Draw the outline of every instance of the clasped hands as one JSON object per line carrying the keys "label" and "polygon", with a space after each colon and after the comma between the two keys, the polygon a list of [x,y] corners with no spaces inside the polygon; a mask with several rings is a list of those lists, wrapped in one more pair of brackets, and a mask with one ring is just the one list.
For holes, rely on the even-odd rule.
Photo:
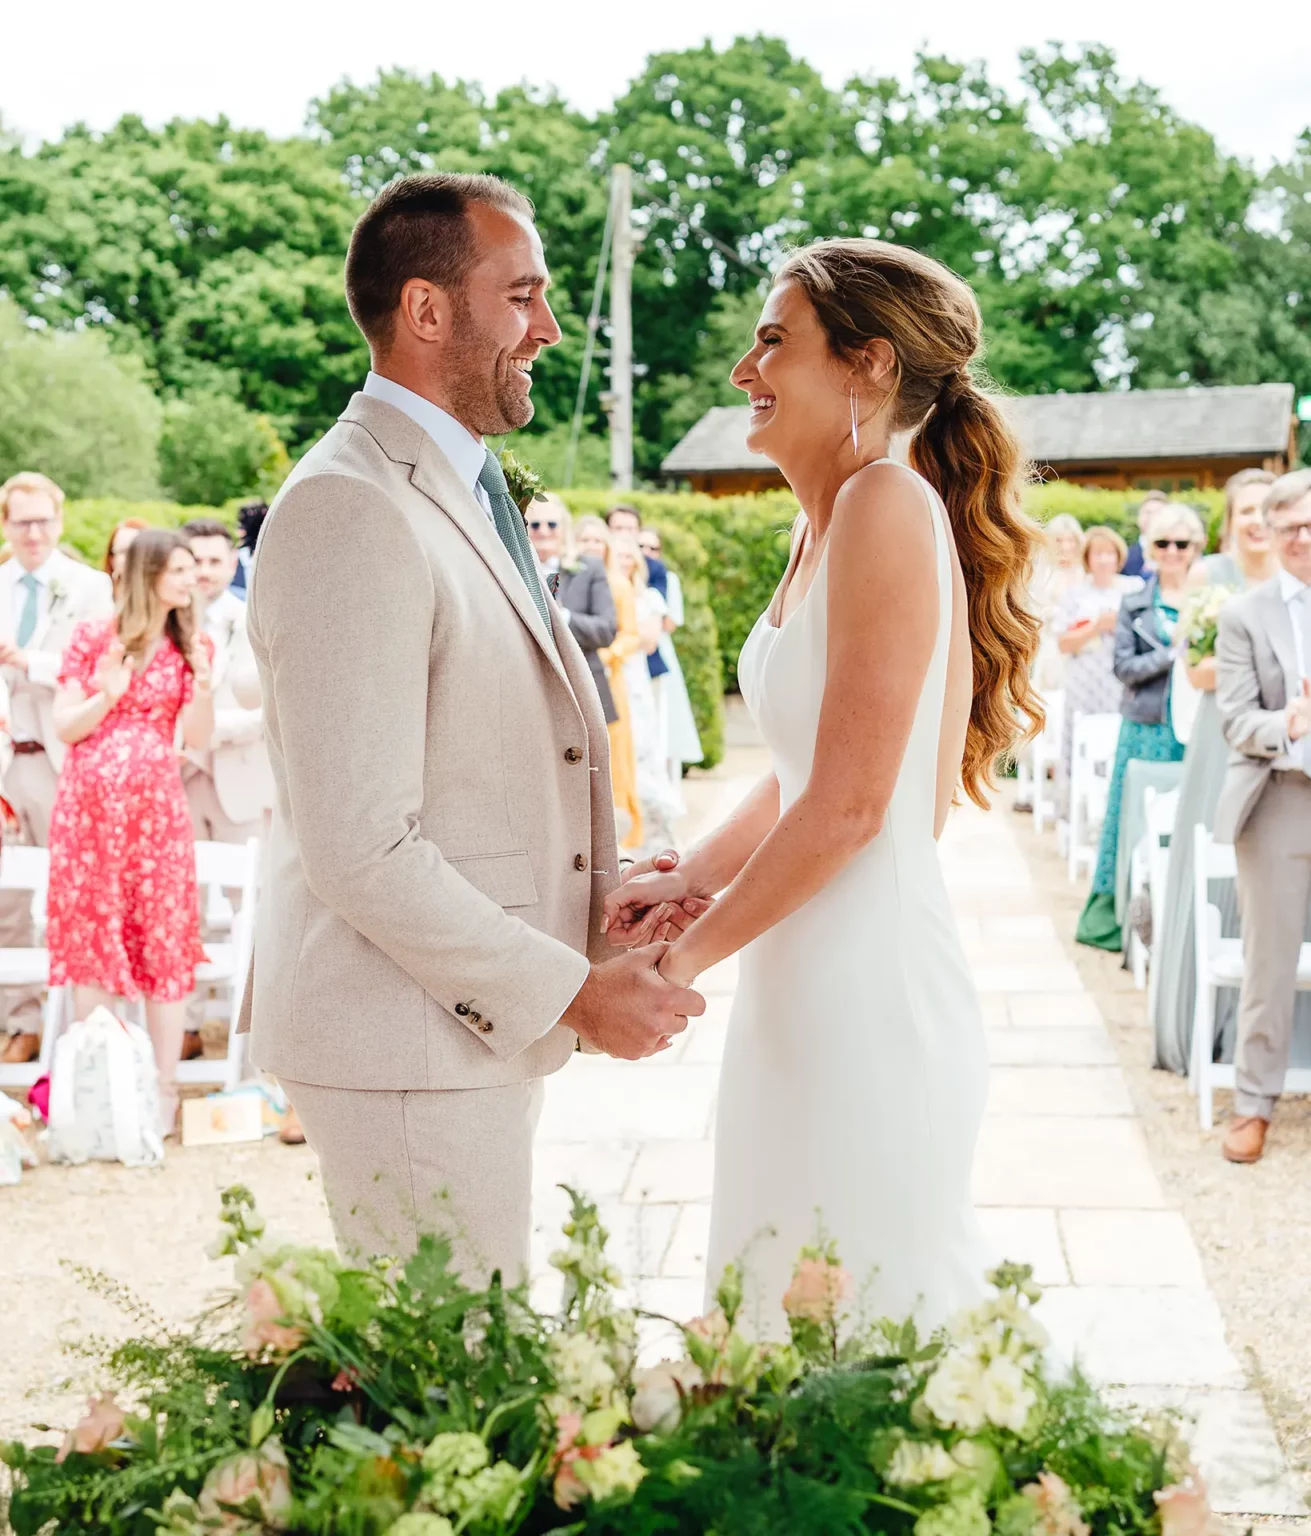
{"label": "clasped hands", "polygon": [[602,927],[612,945],[627,951],[613,960],[592,967],[591,973],[567,1014],[566,1021],[593,1048],[617,1058],[635,1060],[670,1048],[672,1037],[686,1029],[688,1019],[705,1013],[705,999],[689,985],[694,976],[672,939],[684,931],[712,905],[710,899],[693,893],[676,853],[668,851],[631,867],[622,885],[606,899]]}

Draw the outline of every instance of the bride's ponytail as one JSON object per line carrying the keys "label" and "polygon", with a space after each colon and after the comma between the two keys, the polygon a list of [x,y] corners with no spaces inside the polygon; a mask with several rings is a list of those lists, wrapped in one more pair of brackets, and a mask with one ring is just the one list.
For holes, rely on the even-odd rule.
{"label": "bride's ponytail", "polygon": [[981,317],[972,290],[944,265],[908,248],[873,240],[820,241],[789,256],[776,281],[796,281],[812,302],[836,358],[857,367],[874,339],[889,341],[897,359],[896,381],[887,425],[892,433],[916,428],[909,461],[939,493],[950,517],[965,582],[973,663],[973,699],[962,768],[962,784],[972,800],[985,807],[997,763],[1042,727],[1042,707],[1029,679],[1041,629],[1025,598],[1040,535],[1019,507],[1026,468],[1022,452],[997,403],[974,384],[969,369],[981,343]]}
{"label": "bride's ponytail", "polygon": [[910,464],[938,491],[950,516],[966,588],[974,690],[962,770],[964,788],[977,803],[986,804],[984,791],[993,784],[995,764],[1012,753],[1018,737],[1017,717],[1027,717],[1026,739],[1042,726],[1042,708],[1031,682],[1031,666],[1038,647],[1040,624],[1027,605],[1028,584],[1039,538],[1035,525],[1019,510],[1019,492],[1026,466],[1021,450],[996,401],[976,387],[963,370],[944,379],[937,400],[910,445]]}

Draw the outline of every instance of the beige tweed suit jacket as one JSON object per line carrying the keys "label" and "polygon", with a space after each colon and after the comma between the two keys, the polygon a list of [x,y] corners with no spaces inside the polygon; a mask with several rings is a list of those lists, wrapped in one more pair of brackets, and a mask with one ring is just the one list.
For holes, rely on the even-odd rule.
{"label": "beige tweed suit jacket", "polygon": [[618,879],[606,726],[584,657],[552,603],[553,644],[524,581],[473,495],[426,433],[398,409],[357,393],[336,425],[299,463],[265,519],[249,600],[249,635],[260,673],[268,750],[276,787],[269,858],[247,1001],[255,1063],[285,1079],[335,1088],[394,1090],[483,1088],[523,1081],[559,1069],[574,1050],[575,1034],[558,1021],[587,976],[589,951],[602,958],[601,901]]}

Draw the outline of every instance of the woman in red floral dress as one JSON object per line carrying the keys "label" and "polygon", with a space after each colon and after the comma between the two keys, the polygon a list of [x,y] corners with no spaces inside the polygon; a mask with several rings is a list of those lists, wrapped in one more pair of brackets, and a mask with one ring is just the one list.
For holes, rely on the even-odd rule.
{"label": "woman in red floral dress", "polygon": [[150,529],[139,532],[127,552],[113,620],[79,624],[64,654],[53,714],[57,733],[71,748],[60,778],[51,824],[48,929],[51,985],[73,984],[79,1018],[97,1004],[142,997],[159,1073],[162,1131],[173,1131],[178,1105],[176,1074],[185,1028],[185,1003],[204,953],[200,943],[193,827],[181,779],[176,745],[179,716],[186,747],[203,751],[213,731],[209,641],[197,632],[193,609],[194,559],[184,539],[168,530]]}

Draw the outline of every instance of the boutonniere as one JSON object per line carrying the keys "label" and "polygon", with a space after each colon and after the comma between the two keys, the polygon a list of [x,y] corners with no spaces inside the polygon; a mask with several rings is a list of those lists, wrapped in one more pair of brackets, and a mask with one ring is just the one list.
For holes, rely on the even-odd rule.
{"label": "boutonniere", "polygon": [[561,571],[566,574],[573,575],[580,574],[584,569],[583,562],[579,559],[561,563]]}
{"label": "boutonniere", "polygon": [[52,577],[47,584],[50,602],[52,605],[63,600],[67,595],[67,590],[58,577]]}
{"label": "boutonniere", "polygon": [[525,517],[533,501],[545,499],[543,483],[537,472],[508,449],[503,449],[498,457],[511,497]]}

